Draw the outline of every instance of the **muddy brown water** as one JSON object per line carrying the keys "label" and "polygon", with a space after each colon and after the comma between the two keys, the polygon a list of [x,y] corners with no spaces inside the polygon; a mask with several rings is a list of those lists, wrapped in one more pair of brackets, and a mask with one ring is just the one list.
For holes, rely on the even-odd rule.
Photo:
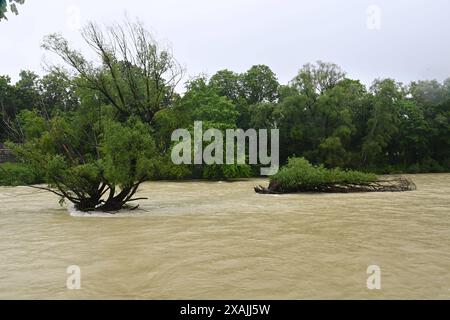
{"label": "muddy brown water", "polygon": [[[260,179],[229,183],[207,182],[151,182],[143,185],[139,194],[150,198],[140,202],[142,210],[121,213],[115,216],[69,214],[67,208],[59,206],[57,197],[45,192],[24,187],[0,187],[0,298],[57,299],[290,299],[352,299],[406,298],[450,299],[450,174],[409,175],[417,185],[418,191],[401,193],[260,195],[253,193],[253,185],[268,183]],[[366,286],[368,265],[378,265],[381,269],[381,290],[368,290]],[[81,267],[81,290],[66,289],[67,269],[71,264]]]}

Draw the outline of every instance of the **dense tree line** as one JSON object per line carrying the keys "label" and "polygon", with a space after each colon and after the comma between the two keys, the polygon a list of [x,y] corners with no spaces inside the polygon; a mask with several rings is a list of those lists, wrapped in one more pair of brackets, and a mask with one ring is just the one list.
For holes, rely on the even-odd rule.
{"label": "dense tree line", "polygon": [[[202,75],[186,82],[184,94],[180,94],[175,90],[182,80],[184,71],[167,48],[161,48],[140,24],[128,22],[104,29],[92,23],[83,30],[83,37],[99,60],[91,60],[71,47],[61,35],[49,35],[42,46],[58,56],[65,62],[65,68],[53,66],[43,78],[30,71],[21,71],[19,81],[13,84],[8,76],[0,76],[1,141],[10,141],[20,158],[32,164],[51,185],[53,191],[83,208],[104,207],[119,208],[131,200],[140,182],[152,178],[204,178],[219,179],[248,176],[259,172],[252,165],[175,165],[170,161],[172,131],[179,128],[192,128],[194,121],[203,121],[205,128],[280,129],[280,157],[284,164],[292,156],[304,157],[313,163],[325,166],[383,172],[437,172],[450,170],[450,79],[440,83],[436,81],[420,81],[404,85],[392,79],[376,79],[368,89],[358,80],[350,79],[336,64],[320,62],[304,65],[290,83],[282,85],[268,65],[255,65],[243,74],[224,69],[209,77]],[[105,204],[101,199],[108,191],[111,201]]]}
{"label": "dense tree line", "polygon": [[[283,162],[294,155],[303,156],[314,163],[331,167],[352,168],[388,172],[406,171],[411,172],[429,171],[436,172],[448,170],[450,165],[450,79],[442,83],[435,81],[418,81],[405,86],[391,79],[375,80],[369,89],[358,81],[346,77],[344,72],[336,65],[319,61],[315,64],[306,64],[288,85],[280,85],[272,71],[266,66],[259,65],[240,75],[227,70],[220,71],[208,80],[204,78],[194,81],[195,86],[190,86],[175,108],[177,114],[185,112],[188,106],[204,113],[194,115],[189,119],[219,120],[221,115],[235,111],[237,115],[225,118],[238,128],[280,128],[281,157]],[[222,109],[213,97],[219,98],[226,97],[229,103]]]}
{"label": "dense tree line", "polygon": [[[440,83],[436,81],[418,81],[405,86],[391,79],[375,80],[369,89],[356,80],[346,78],[344,72],[336,65],[320,62],[314,65],[306,64],[288,85],[280,85],[269,67],[261,65],[254,66],[244,73],[238,74],[228,70],[219,71],[211,77],[201,76],[188,82],[185,93],[181,96],[173,92],[162,92],[159,98],[142,96],[142,100],[151,99],[148,110],[139,107],[139,97],[134,97],[131,89],[122,93],[123,99],[130,99],[129,107],[137,109],[128,114],[138,114],[144,121],[149,123],[161,154],[169,155],[171,145],[170,136],[173,130],[192,126],[195,120],[202,120],[210,128],[280,128],[281,157],[284,162],[293,155],[304,156],[312,162],[332,167],[367,169],[386,172],[401,171],[415,172],[442,171],[450,169],[450,80]],[[80,76],[73,78],[59,70],[53,70],[41,78],[31,71],[21,71],[19,80],[13,84],[8,76],[0,76],[0,102],[2,121],[0,129],[1,140],[23,141],[25,137],[20,122],[30,114],[24,111],[34,110],[46,119],[58,114],[69,113],[84,105],[114,104],[119,114],[129,112],[123,110],[120,95],[115,93],[108,98],[99,91],[79,82],[87,81]],[[123,70],[116,75],[121,83],[127,81]],[[173,169],[174,173],[188,176],[193,172]],[[136,91],[146,91],[143,83]],[[161,172],[163,176],[170,176],[171,172]]]}

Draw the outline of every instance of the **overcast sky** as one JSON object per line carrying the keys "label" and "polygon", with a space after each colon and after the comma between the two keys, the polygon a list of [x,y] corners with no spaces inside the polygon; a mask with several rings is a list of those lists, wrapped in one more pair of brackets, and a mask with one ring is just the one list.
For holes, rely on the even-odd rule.
{"label": "overcast sky", "polygon": [[[31,69],[41,74],[44,51],[40,47],[43,37],[49,33],[60,32],[78,48],[83,48],[78,28],[90,20],[108,23],[117,20],[123,20],[125,12],[132,18],[138,17],[158,40],[171,44],[175,56],[186,68],[189,75],[193,76],[203,72],[211,75],[218,70],[226,68],[239,72],[246,70],[254,64],[265,64],[271,67],[281,82],[285,83],[292,79],[303,64],[320,60],[338,63],[351,77],[360,79],[367,84],[376,78],[392,77],[405,83],[416,79],[437,79],[441,81],[450,76],[450,0],[376,0],[372,1],[360,0],[333,1],[329,0],[299,1],[267,0],[159,0],[129,0],[125,1],[97,0],[26,0],[24,5],[19,6],[20,16],[9,15],[9,20],[0,22],[0,74],[9,74],[15,81],[20,69]],[[53,57],[46,54],[47,61]]]}

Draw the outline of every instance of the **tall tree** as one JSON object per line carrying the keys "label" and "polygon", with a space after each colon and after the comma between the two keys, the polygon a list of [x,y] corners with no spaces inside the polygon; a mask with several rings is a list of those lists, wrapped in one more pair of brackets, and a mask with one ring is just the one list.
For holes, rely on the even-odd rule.
{"label": "tall tree", "polygon": [[406,94],[405,90],[400,83],[395,82],[393,79],[375,80],[370,90],[373,92],[371,117],[368,121],[368,131],[362,147],[362,160],[364,164],[371,163],[386,164],[393,155],[387,148],[394,135],[398,132],[398,128],[400,116],[400,107]]}
{"label": "tall tree", "polygon": [[127,22],[123,24],[115,24],[105,28],[91,22],[82,31],[83,38],[100,60],[101,64],[90,61],[78,51],[71,49],[68,42],[61,35],[53,34],[46,38],[42,47],[55,53],[62,58],[81,80],[78,85],[95,91],[106,98],[108,102],[114,107],[121,117],[125,119],[130,116],[137,115],[144,121],[150,123],[157,112],[170,104],[176,87],[183,75],[183,70],[168,49],[162,49],[140,22]]}
{"label": "tall tree", "polygon": [[266,102],[275,102],[277,99],[279,84],[275,74],[268,66],[264,65],[255,65],[250,68],[242,77],[243,91],[249,105]]}
{"label": "tall tree", "polygon": [[30,110],[34,108],[39,108],[41,105],[39,87],[38,88],[39,77],[34,72],[28,71],[21,71],[19,80],[14,84],[11,83],[11,79],[8,77],[0,77],[0,95],[1,129],[1,139],[4,140],[9,139],[15,141],[20,141],[23,137],[19,127],[17,126],[16,117],[23,110]]}
{"label": "tall tree", "polygon": [[[334,99],[338,98],[338,90],[333,94],[328,92],[338,85],[344,78],[345,73],[336,65],[329,63],[318,61],[316,65],[308,64],[304,65],[295,78],[291,81],[289,85],[280,89],[280,104],[276,111],[277,122],[280,129],[280,141],[283,146],[281,154],[284,161],[292,155],[305,156],[310,160],[317,163],[320,159],[319,153],[320,149],[323,154],[331,152],[330,148],[341,148],[339,139],[333,138],[325,141],[333,131],[332,127],[333,121],[337,122],[339,105],[336,105]],[[338,100],[344,100],[343,96]]]}
{"label": "tall tree", "polygon": [[240,99],[243,98],[243,90],[242,75],[236,73],[232,71],[224,69],[219,71],[211,77],[209,81],[209,85],[217,89],[218,94],[226,97],[235,102],[239,102]]}
{"label": "tall tree", "polygon": [[79,98],[76,94],[76,87],[74,84],[74,80],[70,78],[70,76],[62,70],[58,70],[58,72],[53,71],[45,75],[40,79],[38,84],[41,97],[40,97],[42,105],[42,111],[45,116],[49,117],[54,114],[60,112],[65,112],[74,111],[79,104]]}

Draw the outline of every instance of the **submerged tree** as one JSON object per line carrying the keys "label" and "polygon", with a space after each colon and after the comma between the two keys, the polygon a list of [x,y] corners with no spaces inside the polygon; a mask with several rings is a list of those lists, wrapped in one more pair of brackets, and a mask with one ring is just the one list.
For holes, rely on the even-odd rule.
{"label": "submerged tree", "polygon": [[[182,70],[168,50],[161,50],[141,24],[127,22],[124,26],[116,24],[104,30],[92,22],[83,30],[83,37],[100,59],[100,63],[89,61],[78,52],[69,48],[68,42],[59,35],[51,35],[46,38],[44,47],[60,56],[70,67],[72,75],[59,67],[52,67],[50,75],[40,83],[46,94],[41,94],[40,101],[49,101],[57,107],[56,113],[45,109],[22,112],[17,118],[23,135],[22,144],[9,144],[20,158],[42,175],[50,185],[44,189],[52,192],[73,203],[77,209],[84,211],[97,210],[111,212],[127,207],[129,202],[139,200],[133,197],[140,184],[154,175],[155,164],[160,158],[153,139],[152,121],[157,113],[171,105],[175,88],[182,75]],[[64,83],[68,90],[55,86],[55,81]]]}
{"label": "submerged tree", "polygon": [[48,120],[36,111],[23,111],[19,117],[27,141],[22,144],[9,144],[19,157],[28,164],[47,181],[49,187],[37,187],[53,192],[65,200],[72,202],[79,211],[90,211],[94,210],[112,212],[128,207],[128,203],[139,200],[133,197],[141,183],[151,177],[154,167],[155,156],[154,145],[148,126],[136,118],[131,118],[123,123],[113,120],[108,106],[97,110],[84,107],[80,107],[76,112],[57,116]]}

